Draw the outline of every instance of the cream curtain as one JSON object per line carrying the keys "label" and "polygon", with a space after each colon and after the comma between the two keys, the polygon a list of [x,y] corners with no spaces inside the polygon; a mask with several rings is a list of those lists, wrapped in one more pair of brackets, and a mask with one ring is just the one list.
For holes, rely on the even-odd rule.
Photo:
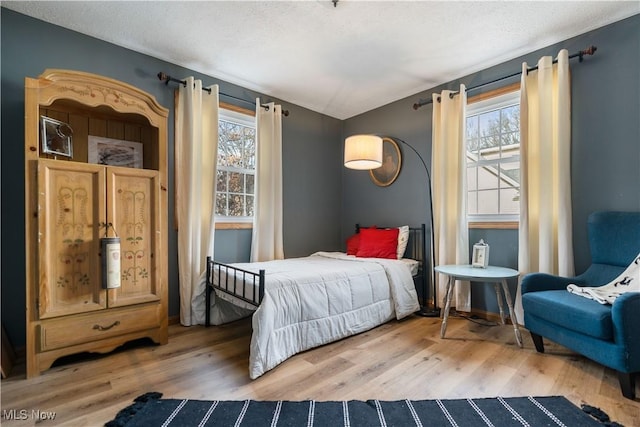
{"label": "cream curtain", "polygon": [[[457,264],[469,264],[469,245],[466,202],[467,204],[465,121],[467,99],[465,86],[461,84],[459,93],[451,97],[452,91],[447,91],[433,95],[432,174],[435,238],[436,265]],[[451,305],[462,311],[471,311],[470,285],[468,281],[459,281],[456,285]],[[437,276],[437,294],[439,307],[443,307],[447,280],[442,274]]]}
{"label": "cream curtain", "polygon": [[[519,248],[519,269],[521,276],[531,272],[541,272],[565,276],[574,276],[572,233],[572,217],[570,172],[571,168],[570,155],[571,136],[570,131],[570,77],[568,52],[562,49],[558,55],[558,62],[554,65],[551,56],[542,57],[538,63],[538,69],[527,73],[528,67],[524,62],[522,66],[521,91],[521,182]],[[520,286],[516,298],[516,314],[522,322],[523,316]]]}
{"label": "cream curtain", "polygon": [[284,258],[283,243],[283,204],[282,181],[282,107],[273,103],[266,104],[266,108],[262,108],[259,97],[256,101],[256,113],[257,157],[256,162],[255,207],[252,238],[251,257],[252,262],[272,260]]}
{"label": "cream curtain", "polygon": [[206,256],[213,255],[214,239],[214,221],[215,185],[218,143],[218,85],[211,86],[211,94],[202,91],[202,82],[188,76],[186,86],[180,86],[175,111],[175,147],[176,211],[178,227],[178,257],[180,296],[180,324],[187,326],[204,323],[205,315],[205,302]]}

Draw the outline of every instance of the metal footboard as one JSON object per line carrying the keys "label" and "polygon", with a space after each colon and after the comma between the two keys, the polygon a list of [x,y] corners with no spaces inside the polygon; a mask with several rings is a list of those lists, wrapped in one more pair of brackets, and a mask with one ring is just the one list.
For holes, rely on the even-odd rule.
{"label": "metal footboard", "polygon": [[[264,296],[265,274],[265,270],[261,269],[258,273],[214,261],[210,256],[207,259],[206,282],[206,314],[205,325],[210,326],[211,294],[217,290],[241,300],[257,308],[260,304]],[[250,287],[251,291],[247,293],[247,283]]]}

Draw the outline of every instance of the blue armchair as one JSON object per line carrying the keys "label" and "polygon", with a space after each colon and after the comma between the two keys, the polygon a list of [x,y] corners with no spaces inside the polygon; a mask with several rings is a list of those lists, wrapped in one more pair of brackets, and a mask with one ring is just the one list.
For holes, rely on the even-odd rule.
{"label": "blue armchair", "polygon": [[640,371],[640,292],[630,292],[618,297],[612,305],[604,305],[590,299],[568,292],[566,288],[571,282],[581,286],[601,286],[611,281],[624,271],[640,252],[640,212],[595,212],[588,217],[588,233],[592,264],[584,273],[572,278],[565,278],[542,273],[531,273],[522,278],[522,301],[524,312],[524,326],[530,333],[537,351],[544,352],[543,337],[547,338],[599,363],[617,371],[623,397],[635,399],[635,377]]}

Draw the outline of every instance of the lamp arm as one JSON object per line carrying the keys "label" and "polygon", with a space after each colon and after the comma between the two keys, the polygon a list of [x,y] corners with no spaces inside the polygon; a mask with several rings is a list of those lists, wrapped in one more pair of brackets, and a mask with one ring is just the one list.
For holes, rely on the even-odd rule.
{"label": "lamp arm", "polygon": [[431,271],[432,273],[430,279],[433,286],[434,308],[438,309],[436,276],[435,269],[435,240],[433,206],[431,176],[429,171],[423,158],[417,150],[411,145],[405,141],[399,138],[393,137],[393,139],[400,142],[412,150],[417,156],[421,162],[425,170],[427,177],[429,192],[429,203],[430,223],[431,227],[430,231],[431,237],[431,246],[430,250],[431,258]]}

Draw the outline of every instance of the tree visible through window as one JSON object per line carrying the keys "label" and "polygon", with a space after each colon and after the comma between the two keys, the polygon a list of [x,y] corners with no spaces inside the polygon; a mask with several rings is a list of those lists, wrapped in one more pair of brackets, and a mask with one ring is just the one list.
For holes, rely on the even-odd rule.
{"label": "tree visible through window", "polygon": [[467,164],[468,216],[471,221],[486,221],[517,220],[519,212],[520,184],[520,120],[519,90],[468,105],[466,122]]}
{"label": "tree visible through window", "polygon": [[255,121],[253,116],[221,108],[219,120],[219,140],[216,185],[216,208],[215,213],[218,220],[236,222],[249,221],[254,215],[255,174],[256,160],[256,136]]}

